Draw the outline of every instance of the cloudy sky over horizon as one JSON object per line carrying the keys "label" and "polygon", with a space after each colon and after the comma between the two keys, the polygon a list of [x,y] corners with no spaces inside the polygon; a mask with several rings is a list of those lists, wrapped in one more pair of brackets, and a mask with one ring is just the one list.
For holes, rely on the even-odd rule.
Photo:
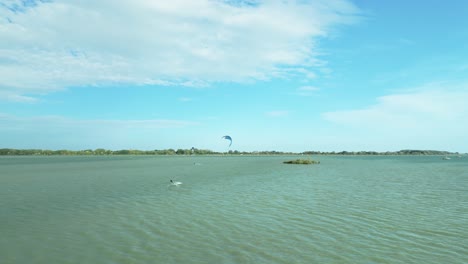
{"label": "cloudy sky over horizon", "polygon": [[[468,152],[468,17],[468,1],[386,1],[346,0],[284,1],[241,0],[109,1],[0,0],[0,148],[87,149],[134,149],[197,148],[224,151],[230,150],[333,151],[428,149]],[[231,148],[220,138],[228,134],[234,139]]]}

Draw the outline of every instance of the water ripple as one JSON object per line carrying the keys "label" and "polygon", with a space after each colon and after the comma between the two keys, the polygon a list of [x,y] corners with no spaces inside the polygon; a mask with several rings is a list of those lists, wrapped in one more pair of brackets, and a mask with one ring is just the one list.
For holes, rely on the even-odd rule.
{"label": "water ripple", "polygon": [[[7,166],[3,168],[9,176],[0,176],[0,204],[1,222],[0,255],[4,256],[5,263],[468,263],[468,255],[466,250],[468,213],[468,165],[460,162],[454,167],[435,159],[420,161],[415,157],[383,158],[349,158],[323,157],[320,166],[284,166],[281,162],[285,157],[171,157],[93,160],[76,158],[44,163],[15,161],[23,166]],[[175,176],[185,183],[178,187],[169,187],[167,181]],[[192,166],[195,162],[204,166]]]}

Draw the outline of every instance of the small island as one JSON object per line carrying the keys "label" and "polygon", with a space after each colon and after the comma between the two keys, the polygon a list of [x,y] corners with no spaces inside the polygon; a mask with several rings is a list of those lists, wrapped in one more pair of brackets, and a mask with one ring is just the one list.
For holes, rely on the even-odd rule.
{"label": "small island", "polygon": [[314,164],[320,164],[320,162],[318,161],[316,161],[308,159],[307,160],[303,159],[295,159],[297,160],[285,161],[282,163],[287,164],[301,164],[305,165]]}

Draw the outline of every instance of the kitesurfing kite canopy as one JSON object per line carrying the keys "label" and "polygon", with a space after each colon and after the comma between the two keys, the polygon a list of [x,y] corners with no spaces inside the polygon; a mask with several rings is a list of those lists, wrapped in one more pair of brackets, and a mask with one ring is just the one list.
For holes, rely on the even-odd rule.
{"label": "kitesurfing kite canopy", "polygon": [[230,141],[229,148],[232,144],[232,138],[228,135],[224,136],[222,138]]}

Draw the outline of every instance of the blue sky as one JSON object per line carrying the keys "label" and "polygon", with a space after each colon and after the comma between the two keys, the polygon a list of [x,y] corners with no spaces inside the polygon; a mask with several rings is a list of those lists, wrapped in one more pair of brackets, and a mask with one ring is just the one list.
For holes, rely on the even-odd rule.
{"label": "blue sky", "polygon": [[[369,0],[263,1],[182,0],[166,1],[74,1],[36,1],[0,0],[0,148],[87,149],[135,149],[198,148],[218,151],[237,150],[243,151],[272,150],[301,152],[309,150],[334,151],[429,149],[468,152],[468,5],[468,1],[373,1]],[[221,137],[229,134],[234,139],[231,148]]]}

